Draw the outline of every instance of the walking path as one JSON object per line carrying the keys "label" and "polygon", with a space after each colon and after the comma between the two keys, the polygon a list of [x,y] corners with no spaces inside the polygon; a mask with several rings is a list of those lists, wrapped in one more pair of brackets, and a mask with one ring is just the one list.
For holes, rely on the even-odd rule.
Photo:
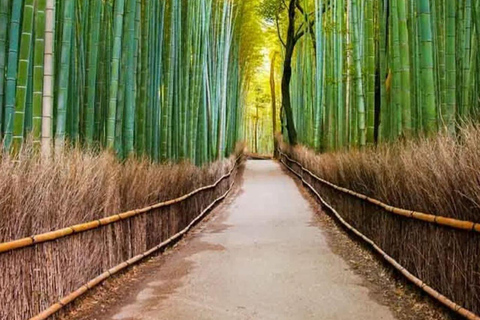
{"label": "walking path", "polygon": [[324,320],[349,319],[365,320],[376,319],[395,319],[388,308],[379,304],[369,294],[369,290],[361,285],[362,279],[353,273],[345,262],[330,250],[324,233],[314,223],[314,212],[307,201],[301,194],[293,180],[282,171],[278,163],[271,161],[249,161],[246,166],[242,188],[237,197],[214,212],[212,219],[199,228],[185,245],[171,251],[162,267],[153,270],[146,280],[135,290],[125,293],[127,303],[109,311],[103,320],[214,319],[320,319]]}

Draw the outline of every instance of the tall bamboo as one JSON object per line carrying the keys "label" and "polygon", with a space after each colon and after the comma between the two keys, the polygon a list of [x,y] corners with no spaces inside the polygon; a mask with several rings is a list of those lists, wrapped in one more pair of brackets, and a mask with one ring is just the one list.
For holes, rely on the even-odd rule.
{"label": "tall bamboo", "polygon": [[423,110],[423,123],[426,135],[432,135],[437,130],[436,119],[435,90],[434,83],[433,43],[430,4],[430,0],[419,0],[418,3],[419,16],[420,48],[421,52],[420,67],[422,71],[421,83],[423,94],[423,101],[424,105]]}
{"label": "tall bamboo", "polygon": [[53,132],[53,110],[54,88],[54,39],[55,5],[55,0],[46,0],[45,21],[45,42],[44,65],[42,108],[42,130],[41,128],[42,136],[41,140],[42,146],[42,153],[45,157],[49,157],[51,153],[52,138]]}
{"label": "tall bamboo", "polygon": [[5,70],[7,59],[7,46],[8,24],[8,20],[10,13],[10,0],[1,0],[0,3],[0,134],[1,136],[3,125],[3,119],[4,111],[3,104],[4,98],[5,76]]}
{"label": "tall bamboo", "polygon": [[16,88],[18,65],[18,57],[20,41],[20,24],[23,1],[21,0],[14,0],[12,4],[11,15],[9,29],[9,42],[6,79],[5,96],[4,132],[4,148],[8,150],[10,147],[12,139],[13,127],[13,118],[15,106]]}
{"label": "tall bamboo", "polygon": [[120,63],[122,44],[122,31],[125,2],[124,0],[115,0],[114,17],[114,33],[113,48],[111,64],[110,90],[109,95],[109,102],[106,127],[106,145],[108,149],[113,149],[115,141],[115,131],[117,108],[117,100],[119,81]]}
{"label": "tall bamboo", "polygon": [[67,120],[67,114],[68,98],[70,86],[70,74],[72,39],[73,25],[75,6],[75,0],[65,0],[63,7],[63,17],[62,42],[60,55],[61,59],[61,63],[59,67],[59,77],[58,81],[59,85],[58,89],[58,93],[56,97],[56,106],[57,110],[56,115],[56,122],[55,145],[56,151],[60,151],[64,148]]}
{"label": "tall bamboo", "polygon": [[92,146],[94,138],[94,131],[96,95],[96,87],[98,68],[98,60],[99,43],[101,23],[101,12],[102,0],[92,0],[92,3],[90,7],[91,12],[89,16],[89,21],[88,44],[87,42],[88,51],[86,75],[86,89],[85,87],[86,94],[84,110],[83,129],[85,141],[88,146]]}
{"label": "tall bamboo", "polygon": [[[34,0],[25,0],[23,10],[22,29],[19,56],[16,93],[13,126],[13,149],[17,152],[22,145],[24,134],[25,114],[25,110],[27,103],[27,86],[28,82],[31,58],[34,18]],[[6,145],[8,146],[8,141]]]}

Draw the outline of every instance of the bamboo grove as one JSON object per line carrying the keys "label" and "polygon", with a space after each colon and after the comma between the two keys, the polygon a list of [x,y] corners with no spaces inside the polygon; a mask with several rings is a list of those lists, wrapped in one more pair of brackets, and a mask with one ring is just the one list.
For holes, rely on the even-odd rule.
{"label": "bamboo grove", "polygon": [[5,151],[18,151],[27,139],[31,139],[35,148],[47,152],[60,152],[68,143],[89,148],[105,148],[113,150],[122,158],[135,154],[141,156],[146,155],[157,161],[190,159],[199,165],[231,153],[237,140],[242,117],[243,73],[239,58],[241,34],[242,12],[242,5],[232,0],[157,0],[0,0],[0,127]]}
{"label": "bamboo grove", "polygon": [[[294,5],[295,49],[292,59],[292,77],[290,88],[293,116],[299,142],[323,151],[360,146],[418,136],[430,136],[440,131],[454,133],[461,123],[477,119],[480,103],[479,51],[480,1],[476,0],[454,1],[444,0],[264,0],[263,4],[274,8],[265,14],[272,21],[277,20],[279,38],[283,41],[284,59],[287,52],[287,25],[290,3]],[[282,112],[283,133],[287,136],[288,115],[283,107]]]}

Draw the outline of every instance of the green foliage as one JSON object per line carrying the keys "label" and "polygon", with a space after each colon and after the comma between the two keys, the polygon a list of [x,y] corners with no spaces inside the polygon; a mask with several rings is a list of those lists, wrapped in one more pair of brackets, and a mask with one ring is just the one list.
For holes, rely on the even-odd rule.
{"label": "green foliage", "polygon": [[[297,35],[301,34],[292,60],[294,72],[290,89],[299,141],[320,151],[357,147],[361,147],[379,142],[422,136],[431,136],[442,130],[454,134],[459,124],[478,119],[480,107],[480,79],[477,72],[480,66],[478,57],[479,43],[479,24],[480,0],[459,1],[439,0],[371,0],[316,0],[313,7],[309,1],[298,1],[303,9],[298,8],[297,13],[316,17],[311,30],[297,20]],[[310,89],[310,82],[315,82],[315,91]],[[280,23],[279,34],[283,32],[284,24]],[[310,38],[305,36],[308,32],[315,35]]]}
{"label": "green foliage", "polygon": [[266,19],[266,21],[273,23],[285,8],[284,1],[280,0],[263,0],[259,6],[258,7],[258,11],[260,15]]}
{"label": "green foliage", "polygon": [[[22,145],[24,138],[32,133],[36,145],[43,141],[42,150],[54,142],[57,152],[62,152],[67,143],[98,149],[103,148],[110,149],[123,159],[134,155],[147,156],[156,161],[187,160],[200,164],[231,154],[239,137],[243,117],[242,108],[246,79],[252,76],[251,60],[259,59],[254,37],[262,32],[251,18],[256,5],[233,0],[202,0],[196,1],[174,0],[157,1],[141,0],[47,0],[14,0],[11,6],[9,1],[0,0],[0,116],[5,128],[0,134],[9,150],[13,139],[17,151]],[[54,41],[45,41],[48,30],[54,30]],[[55,132],[55,139],[51,138],[50,132]]]}

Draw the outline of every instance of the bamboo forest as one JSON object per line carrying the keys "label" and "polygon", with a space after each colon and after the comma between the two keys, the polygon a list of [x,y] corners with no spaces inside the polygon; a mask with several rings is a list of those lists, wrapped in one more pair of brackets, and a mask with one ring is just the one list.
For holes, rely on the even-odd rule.
{"label": "bamboo forest", "polygon": [[239,319],[480,320],[480,0],[0,0],[0,320]]}
{"label": "bamboo forest", "polygon": [[138,0],[106,1],[4,0],[1,4],[0,73],[4,74],[0,80],[2,129],[5,149],[15,150],[30,136],[34,145],[44,144],[46,151],[53,144],[58,151],[69,143],[113,149],[121,159],[133,153],[149,156],[156,161],[170,159],[191,159],[201,164],[231,153],[237,140],[238,125],[242,109],[236,107],[241,100],[244,69],[239,58],[241,34],[233,32],[241,27],[242,8],[230,1],[142,1]]}

